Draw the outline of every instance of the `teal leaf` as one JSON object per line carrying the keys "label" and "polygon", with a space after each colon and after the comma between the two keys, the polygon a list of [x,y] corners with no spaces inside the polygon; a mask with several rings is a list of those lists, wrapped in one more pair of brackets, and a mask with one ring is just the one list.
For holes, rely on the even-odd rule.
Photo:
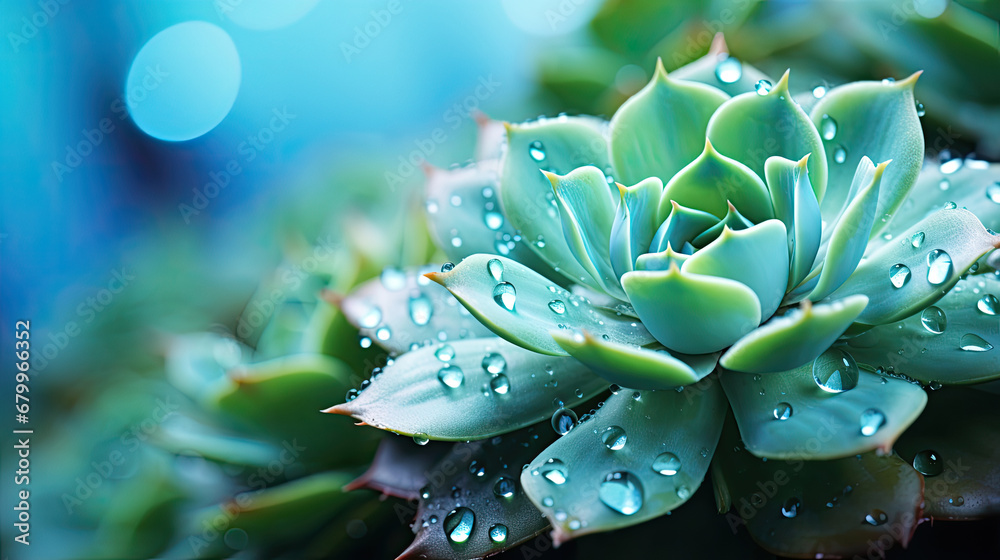
{"label": "teal leaf", "polygon": [[665,350],[656,350],[619,344],[592,336],[588,332],[574,333],[560,330],[552,332],[552,336],[560,346],[572,356],[609,382],[635,389],[670,389],[695,383],[713,371],[719,353],[697,356],[674,356]]}
{"label": "teal leaf", "polygon": [[415,535],[413,543],[398,557],[404,559],[432,558],[454,560],[480,558],[507,550],[539,534],[549,527],[549,523],[536,508],[517,482],[522,467],[555,439],[555,433],[546,426],[536,426],[488,440],[454,444],[451,451],[427,471],[431,475],[428,483],[421,491],[413,527]]}
{"label": "teal leaf", "polygon": [[1000,334],[997,327],[1000,315],[1000,278],[992,273],[967,277],[961,281],[946,295],[926,310],[894,323],[877,326],[858,336],[849,340],[850,350],[859,362],[896,371],[927,383],[938,382],[947,384],[978,383],[1000,378]]}
{"label": "teal leaf", "polygon": [[732,203],[727,201],[728,207],[727,214],[713,226],[709,228],[690,241],[691,246],[697,249],[701,249],[716,240],[722,233],[724,229],[737,230],[743,230],[752,227],[754,223],[742,216]]}
{"label": "teal leaf", "polygon": [[856,295],[848,298],[830,303],[811,305],[806,301],[801,309],[789,311],[786,315],[774,318],[742,338],[726,351],[719,364],[730,370],[751,373],[765,373],[786,371],[813,361],[836,341],[852,323],[868,302],[867,297]]}
{"label": "teal leaf", "polygon": [[661,198],[658,220],[662,222],[655,234],[650,247],[650,252],[658,253],[664,251],[669,247],[678,250],[694,239],[700,234],[718,222],[719,218],[707,212],[686,207],[679,204],[675,201],[669,201],[669,208],[664,209],[663,203]]}
{"label": "teal leaf", "polygon": [[[889,323],[909,316],[931,305],[949,291],[958,281],[961,275],[982,256],[1000,245],[1000,235],[991,235],[970,211],[959,209],[946,209],[936,213],[918,223],[902,234],[896,242],[883,246],[866,257],[847,281],[829,297],[838,300],[855,293],[869,296],[869,304],[858,318],[858,322],[873,325]],[[919,233],[923,234],[922,240],[916,247],[911,240]]]}
{"label": "teal leaf", "polygon": [[784,224],[779,220],[772,219],[742,230],[735,231],[726,227],[718,238],[685,261],[681,267],[684,272],[731,279],[741,283],[752,289],[759,300],[761,318],[767,318],[773,314],[781,302],[787,287],[788,273],[787,238]]}
{"label": "teal leaf", "polygon": [[[593,416],[548,447],[520,475],[525,492],[554,525],[554,539],[557,543],[586,534],[629,526],[657,517],[682,505],[700,486],[719,438],[726,409],[725,399],[713,377],[679,392],[674,390],[633,392],[624,390],[612,395]],[[549,475],[554,467],[561,470],[565,480]]]}
{"label": "teal leaf", "polygon": [[931,394],[926,410],[900,438],[896,445],[896,452],[924,475],[924,513],[933,519],[975,519],[1000,515],[1000,448],[995,443],[999,437],[1000,415],[995,396],[964,388],[951,387]]}
{"label": "teal leaf", "polygon": [[871,179],[851,201],[837,221],[827,244],[823,268],[816,286],[809,296],[813,301],[821,300],[842,285],[856,269],[867,247],[870,233],[876,218],[876,207],[879,197],[881,179],[888,162],[883,162],[876,167]]}
{"label": "teal leaf", "polygon": [[[553,355],[567,355],[551,337],[549,331],[560,328],[585,329],[600,335],[607,334],[611,339],[625,344],[642,345],[652,342],[653,338],[642,325],[616,311],[593,304],[586,298],[574,295],[517,262],[505,258],[488,255],[472,255],[448,272],[428,274],[428,277],[444,286],[484,325],[498,335],[513,343],[533,351]],[[499,263],[491,268],[489,262],[494,259]]]}
{"label": "teal leaf", "polygon": [[344,491],[352,491],[364,488],[372,490],[386,496],[391,496],[408,500],[416,500],[420,498],[420,491],[428,482],[427,475],[438,462],[451,451],[452,444],[441,442],[427,442],[421,445],[408,438],[398,437],[383,437],[371,463],[364,473],[344,487]]}
{"label": "teal leaf", "polygon": [[660,223],[658,219],[658,206],[663,187],[662,181],[654,176],[629,187],[619,184],[620,197],[611,236],[611,264],[618,277],[634,269],[636,260],[648,251]]}
{"label": "teal leaf", "polygon": [[[744,163],[759,176],[765,176],[765,161],[772,156],[779,156],[796,161],[809,154],[808,166],[810,182],[818,200],[822,200],[827,184],[827,160],[819,133],[803,110],[794,102],[788,90],[788,71],[767,94],[746,93],[733,98],[720,107],[709,123],[708,137],[719,152]],[[741,211],[747,213],[743,207],[737,204]]]}
{"label": "teal leaf", "polygon": [[810,155],[806,155],[797,162],[778,156],[769,157],[765,162],[765,174],[776,218],[781,220],[786,226],[790,259],[788,287],[795,288],[808,276],[814,265],[821,241],[822,227],[819,205],[809,179],[807,163]]}
{"label": "teal leaf", "polygon": [[665,220],[673,207],[673,203],[709,213],[721,220],[728,214],[729,202],[752,222],[757,223],[774,217],[766,186],[757,174],[745,165],[716,151],[712,143],[706,140],[702,154],[671,178],[664,188],[659,207],[659,217]]}
{"label": "teal leaf", "polygon": [[167,379],[173,386],[193,400],[205,404],[216,393],[231,382],[226,373],[229,369],[250,361],[253,351],[248,347],[227,336],[209,332],[178,336],[171,340],[166,353],[165,370]]}
{"label": "teal leaf", "polygon": [[610,148],[612,161],[620,182],[632,185],[649,177],[657,177],[666,182],[685,166],[697,157],[703,147],[706,128],[713,113],[728,97],[723,91],[702,84],[675,80],[669,77],[658,59],[654,76],[648,85],[623,104],[615,114],[610,123]]}
{"label": "teal leaf", "polygon": [[721,350],[758,326],[761,319],[761,305],[753,290],[741,283],[730,279],[689,273],[675,267],[665,271],[633,271],[623,276],[622,285],[642,323],[656,339],[670,350],[688,354],[704,354]]}
{"label": "teal leaf", "polygon": [[[842,392],[832,393],[822,389],[814,378],[814,364],[811,362],[785,372],[757,375],[721,370],[720,378],[733,409],[746,449],[755,455],[772,459],[792,459],[823,460],[845,457],[877,449],[889,453],[895,440],[919,415],[928,398],[920,386],[892,378],[887,379],[860,369],[856,387]],[[817,367],[837,365],[823,359]]]}
{"label": "teal leaf", "polygon": [[338,304],[348,321],[358,329],[361,335],[394,355],[409,351],[413,345],[424,345],[427,341],[450,340],[491,336],[491,332],[463,309],[448,291],[433,283],[421,274],[440,268],[431,266],[404,270],[392,268],[386,269],[379,278],[367,281],[345,297],[327,294],[333,301]]}
{"label": "teal leaf", "polygon": [[481,338],[424,347],[400,356],[352,400],[330,408],[326,412],[347,415],[378,428],[409,436],[423,435],[432,440],[463,441],[487,438],[536,423],[553,415],[553,399],[559,399],[572,406],[596,395],[607,388],[607,382],[592,373],[578,361],[539,354],[522,349],[496,338]]}
{"label": "teal leaf", "polygon": [[737,58],[731,56],[721,32],[716,34],[708,53],[704,56],[677,69],[670,74],[673,79],[697,82],[715,87],[732,96],[755,91],[757,83],[762,80],[773,82],[771,78],[750,64]]}
{"label": "teal leaf", "polygon": [[894,213],[906,197],[919,174],[924,152],[923,135],[916,112],[913,91],[920,71],[905,79],[895,82],[855,82],[834,88],[816,103],[811,112],[811,118],[816,127],[824,133],[825,159],[829,166],[829,188],[825,197],[821,197],[821,207],[824,219],[830,222],[848,202],[848,193],[854,171],[864,155],[875,161],[894,161],[883,177],[885,188],[880,189],[873,235],[877,234]]}
{"label": "teal leaf", "polygon": [[554,119],[541,119],[521,124],[509,124],[507,130],[507,149],[501,162],[500,179],[500,200],[505,218],[535,253],[552,268],[561,272],[573,282],[586,284],[600,291],[600,288],[574,257],[564,238],[563,229],[551,184],[540,171],[566,174],[580,166],[593,165],[601,169],[610,169],[607,143],[605,139],[606,122],[590,117],[559,117]]}
{"label": "teal leaf", "polygon": [[502,155],[504,145],[506,141],[506,127],[503,121],[491,119],[486,115],[478,111],[474,111],[473,116],[476,122],[477,128],[476,142],[474,160],[478,162],[484,162],[490,160],[498,160]]}
{"label": "teal leaf", "polygon": [[660,252],[643,254],[637,260],[635,270],[644,271],[664,271],[668,270],[675,265],[681,267],[682,263],[692,256],[688,254],[680,253],[675,252],[668,242],[666,249]]}
{"label": "teal leaf", "polygon": [[563,234],[572,254],[592,278],[590,285],[597,285],[605,292],[620,299],[624,297],[610,259],[611,234],[615,219],[615,205],[604,173],[596,167],[586,166],[574,170],[566,175],[543,172],[552,185],[562,224]]}
{"label": "teal leaf", "polygon": [[730,418],[726,424],[713,466],[713,479],[727,499],[723,506],[730,528],[744,525],[755,541],[769,552],[782,557],[804,558],[827,557],[842,558],[861,557],[874,551],[884,555],[883,543],[887,540],[906,546],[921,519],[922,478],[896,455],[882,456],[872,453],[832,460],[761,460],[743,448]]}

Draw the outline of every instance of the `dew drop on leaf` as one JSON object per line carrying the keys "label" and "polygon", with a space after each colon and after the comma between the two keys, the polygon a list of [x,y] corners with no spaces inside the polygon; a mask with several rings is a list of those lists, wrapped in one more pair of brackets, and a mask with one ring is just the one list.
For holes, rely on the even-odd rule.
{"label": "dew drop on leaf", "polygon": [[570,409],[560,407],[553,415],[551,419],[551,424],[555,432],[561,435],[567,434],[576,424],[578,417],[574,411]]}
{"label": "dew drop on leaf", "polygon": [[953,269],[952,259],[948,253],[940,249],[935,249],[928,254],[927,259],[927,263],[929,267],[927,275],[928,282],[933,285],[940,285],[947,281],[951,276]]}
{"label": "dew drop on leaf", "polygon": [[921,451],[915,455],[912,463],[914,468],[924,476],[935,476],[940,475],[943,471],[944,465],[939,456],[935,451],[929,449]]}
{"label": "dew drop on leaf", "polygon": [[665,452],[656,456],[652,464],[652,469],[659,474],[666,476],[672,476],[678,473],[681,467],[681,462],[676,454],[669,452]]}
{"label": "dew drop on leaf", "polygon": [[911,237],[910,242],[912,247],[916,248],[920,248],[925,238],[924,232],[915,232]]}
{"label": "dew drop on leaf", "polygon": [[462,369],[454,365],[449,365],[440,369],[437,375],[438,379],[446,386],[454,389],[462,385],[464,378],[464,373]]}
{"label": "dew drop on leaf", "polygon": [[770,81],[762,79],[758,81],[755,85],[755,90],[757,94],[762,96],[766,95],[771,91],[772,85]]}
{"label": "dew drop on leaf", "polygon": [[616,451],[621,450],[625,445],[627,441],[627,436],[625,430],[618,426],[610,426],[602,433],[601,438],[604,444],[609,450]]}
{"label": "dew drop on leaf", "polygon": [[994,316],[1000,312],[1000,302],[996,296],[992,294],[986,294],[976,302],[978,311],[984,314]]}
{"label": "dew drop on leaf", "polygon": [[560,300],[553,300],[549,302],[548,306],[551,311],[559,315],[565,314],[566,307],[564,302]]}
{"label": "dew drop on leaf", "polygon": [[637,477],[626,471],[617,471],[608,474],[599,487],[598,497],[604,504],[613,510],[624,515],[633,515],[641,509],[644,500],[642,484]]}
{"label": "dew drop on leaf", "polygon": [[508,499],[513,497],[516,491],[516,483],[514,479],[506,476],[502,476],[498,478],[493,487],[493,493],[498,498]]}
{"label": "dew drop on leaf", "polygon": [[507,282],[499,282],[494,288],[492,294],[493,298],[496,303],[509,311],[513,311],[515,306],[516,298],[516,291],[513,285]]}
{"label": "dew drop on leaf", "polygon": [[889,279],[893,286],[898,289],[906,285],[910,278],[911,274],[910,270],[906,265],[899,263],[889,268]]}
{"label": "dew drop on leaf", "polygon": [[814,360],[812,370],[814,382],[824,391],[832,393],[841,393],[852,389],[857,386],[859,378],[859,370],[856,362],[852,355],[838,348],[830,348]]}
{"label": "dew drop on leaf", "polygon": [[837,146],[833,152],[833,158],[835,163],[841,164],[846,161],[847,153],[846,149],[842,146]]}
{"label": "dew drop on leaf", "polygon": [[433,306],[430,299],[425,295],[421,294],[410,298],[409,303],[409,315],[414,324],[418,326],[424,326],[428,324],[433,314]]}
{"label": "dew drop on leaf", "polygon": [[921,323],[926,330],[933,334],[939,334],[943,333],[947,325],[947,318],[943,310],[936,306],[932,306],[925,309],[921,312],[920,319]]}
{"label": "dew drop on leaf", "polygon": [[[413,440],[416,444],[421,446],[426,445],[429,441],[429,437],[425,434],[421,433],[413,434]],[[429,497],[429,492],[427,492],[427,496],[424,496],[425,499]],[[425,491],[426,490],[422,490],[422,496]]]}
{"label": "dew drop on leaf", "polygon": [[960,343],[960,347],[963,351],[976,352],[986,352],[994,349],[993,345],[976,334],[969,333],[962,336]]}
{"label": "dew drop on leaf", "polygon": [[887,514],[883,511],[878,509],[873,509],[870,513],[865,515],[865,522],[873,526],[879,526],[884,524],[887,522],[888,518]]}
{"label": "dew drop on leaf", "polygon": [[886,420],[884,413],[880,410],[876,408],[869,408],[862,412],[859,419],[860,425],[860,431],[863,436],[869,437],[873,435],[885,424]]}
{"label": "dew drop on leaf", "polygon": [[835,120],[828,115],[824,114],[821,120],[820,129],[821,134],[824,140],[833,140],[837,132],[837,124]]}
{"label": "dew drop on leaf", "polygon": [[993,202],[1000,205],[1000,182],[996,182],[986,187],[986,197]]}
{"label": "dew drop on leaf", "polygon": [[492,542],[499,544],[506,542],[507,538],[507,527],[502,524],[496,524],[491,526],[489,530],[489,535]]}
{"label": "dew drop on leaf", "polygon": [[545,150],[543,144],[539,141],[534,141],[529,144],[529,154],[532,159],[537,162],[543,161],[546,157]]}
{"label": "dew drop on leaf", "polygon": [[502,355],[494,352],[489,352],[483,358],[481,364],[482,369],[492,375],[497,375],[503,373],[506,369],[507,365],[506,361]]}
{"label": "dew drop on leaf", "polygon": [[381,322],[382,316],[380,308],[376,306],[372,306],[359,318],[358,323],[361,328],[374,328]]}
{"label": "dew drop on leaf", "polygon": [[510,389],[510,382],[508,377],[504,374],[500,374],[490,380],[490,388],[494,394],[503,395],[508,393]]}
{"label": "dew drop on leaf", "polygon": [[556,485],[562,485],[566,483],[568,479],[568,471],[565,464],[561,460],[552,458],[547,460],[537,471],[549,482]]}
{"label": "dew drop on leaf", "polygon": [[731,57],[727,57],[717,63],[715,70],[715,74],[718,80],[723,83],[728,84],[734,83],[742,77],[742,66],[739,60]]}
{"label": "dew drop on leaf", "polygon": [[775,419],[783,421],[789,419],[793,412],[792,406],[786,402],[779,402],[773,410],[773,415]]}
{"label": "dew drop on leaf", "polygon": [[801,501],[796,497],[791,497],[781,506],[781,513],[784,518],[792,518],[796,517],[801,506]]}
{"label": "dew drop on leaf", "polygon": [[444,521],[444,530],[449,540],[454,543],[464,543],[470,538],[475,524],[475,517],[474,513],[471,509],[464,507],[458,507],[450,512],[446,517]]}

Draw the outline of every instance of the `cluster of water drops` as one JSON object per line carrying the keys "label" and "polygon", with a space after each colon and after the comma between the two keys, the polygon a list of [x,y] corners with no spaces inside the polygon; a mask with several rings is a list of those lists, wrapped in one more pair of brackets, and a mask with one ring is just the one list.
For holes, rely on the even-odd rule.
{"label": "cluster of water drops", "polygon": [[[506,375],[507,365],[506,359],[500,353],[489,351],[484,354],[481,363],[481,368],[489,377],[489,381],[483,385],[483,393],[487,396],[500,396],[507,395],[511,389],[510,378]],[[443,364],[438,371],[437,378],[447,389],[457,389],[466,381],[465,371],[457,364],[452,362],[456,355],[454,348],[448,344],[443,344],[435,352],[435,357]]]}

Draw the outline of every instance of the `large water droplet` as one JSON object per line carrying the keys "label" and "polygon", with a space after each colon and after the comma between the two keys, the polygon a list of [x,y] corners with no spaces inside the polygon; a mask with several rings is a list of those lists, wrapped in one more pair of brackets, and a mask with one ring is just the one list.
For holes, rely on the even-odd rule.
{"label": "large water droplet", "polygon": [[513,497],[516,491],[516,483],[514,479],[506,476],[500,476],[494,484],[493,491],[494,495],[499,498],[509,499]]}
{"label": "large water droplet", "polygon": [[444,531],[450,541],[456,543],[464,543],[470,538],[475,524],[475,517],[474,513],[471,509],[464,507],[458,507],[450,512],[446,517],[444,521]]}
{"label": "large water droplet", "polygon": [[846,149],[842,146],[838,146],[834,149],[833,156],[834,162],[841,164],[846,161],[847,153]]}
{"label": "large water droplet", "polygon": [[508,393],[510,389],[510,382],[508,377],[502,373],[490,379],[490,387],[494,394],[504,395]]}
{"label": "large water droplet", "polygon": [[898,263],[889,268],[889,279],[893,286],[898,289],[907,284],[911,276],[910,270],[905,264]]}
{"label": "large water droplet", "polygon": [[989,315],[997,315],[1000,310],[1000,302],[996,296],[992,294],[986,294],[977,301],[977,308],[981,313]]}
{"label": "large water droplet", "polygon": [[424,446],[429,442],[429,438],[427,434],[421,433],[417,433],[413,435],[413,441],[418,445]]}
{"label": "large water droplet", "polygon": [[428,324],[433,314],[433,306],[430,299],[425,295],[421,294],[415,297],[411,297],[409,301],[409,311],[410,317],[414,324],[418,326],[424,326]]}
{"label": "large water droplet", "polygon": [[558,485],[565,484],[568,479],[568,471],[565,464],[561,460],[552,458],[548,460],[538,469],[540,474],[548,481],[553,484]]}
{"label": "large water droplet", "polygon": [[638,477],[626,471],[617,471],[607,475],[599,488],[599,498],[608,507],[624,515],[632,515],[639,511],[643,504],[643,489]]}
{"label": "large water droplet", "polygon": [[820,127],[820,132],[824,140],[833,140],[837,131],[837,124],[835,120],[828,115],[824,114],[821,120]]}
{"label": "large water droplet", "polygon": [[374,328],[381,322],[382,316],[380,308],[376,306],[371,306],[358,320],[359,326],[363,328]]}
{"label": "large water droplet", "polygon": [[960,341],[961,350],[973,352],[985,352],[994,349],[993,345],[979,336],[971,333],[963,335]]}
{"label": "large water droplet", "polygon": [[791,497],[782,505],[781,510],[782,515],[787,518],[792,518],[796,517],[801,506],[801,501],[796,497]]}
{"label": "large water droplet", "polygon": [[476,460],[470,462],[468,469],[471,474],[477,477],[482,477],[486,475],[486,470],[484,465]]}
{"label": "large water droplet", "polygon": [[654,460],[652,464],[652,469],[662,475],[667,476],[672,476],[678,473],[681,467],[681,462],[676,454],[669,452],[665,452],[658,455]]}
{"label": "large water droplet", "polygon": [[944,469],[944,463],[935,451],[929,449],[921,451],[915,455],[912,463],[914,468],[924,476],[936,476],[941,474]]}
{"label": "large water droplet", "polygon": [[766,95],[770,92],[772,87],[772,83],[768,80],[760,79],[755,85],[755,90],[757,94],[762,96]]}
{"label": "large water droplet", "polygon": [[504,269],[502,262],[498,259],[490,259],[487,264],[487,271],[496,282],[500,282],[501,280]]}
{"label": "large water droplet", "polygon": [[575,425],[578,419],[577,415],[573,410],[565,408],[559,408],[553,415],[551,419],[551,424],[556,433],[563,435],[567,434]]}
{"label": "large water droplet", "polygon": [[390,340],[392,332],[388,327],[384,326],[376,330],[375,335],[378,340],[385,341]]}
{"label": "large water droplet", "polygon": [[986,197],[990,200],[995,203],[1000,204],[1000,182],[995,182],[986,187]]}
{"label": "large water droplet", "polygon": [[513,311],[515,306],[516,298],[516,291],[513,285],[507,282],[499,282],[494,288],[492,294],[495,302],[509,311]]}
{"label": "large water droplet", "polygon": [[457,388],[462,385],[464,378],[464,373],[462,369],[454,365],[449,365],[440,369],[437,375],[438,379],[446,386],[452,388]]}
{"label": "large water droplet", "polygon": [[506,369],[507,364],[504,358],[500,353],[491,352],[486,354],[482,360],[481,365],[482,369],[492,375],[497,375],[503,373]]}
{"label": "large water droplet", "polygon": [[454,358],[455,354],[454,348],[447,344],[444,344],[439,348],[435,351],[435,355],[438,360],[444,362],[449,362]]}
{"label": "large water droplet", "polygon": [[814,360],[812,371],[814,380],[820,388],[827,392],[834,393],[841,393],[852,389],[857,386],[859,378],[859,370],[856,362],[852,355],[838,348],[830,348]]}
{"label": "large water droplet", "polygon": [[601,434],[601,439],[607,448],[614,451],[620,450],[626,445],[627,437],[625,430],[618,426],[610,426]]}
{"label": "large water droplet", "polygon": [[496,524],[491,526],[489,530],[489,535],[492,542],[499,544],[506,542],[507,538],[507,534],[508,530],[506,526],[502,524]]}
{"label": "large water droplet", "polygon": [[812,94],[815,99],[819,99],[823,97],[827,93],[827,89],[825,85],[820,84],[816,86],[812,89]]}
{"label": "large water droplet", "polygon": [[792,406],[786,402],[779,402],[773,410],[773,415],[775,419],[783,421],[789,419],[793,412]]}
{"label": "large water droplet", "polygon": [[495,231],[499,230],[503,226],[504,220],[503,215],[496,211],[491,211],[484,212],[484,222],[488,229]]}
{"label": "large water droplet", "polygon": [[860,420],[860,431],[862,435],[867,437],[873,435],[885,424],[886,420],[885,414],[881,410],[874,408],[870,408],[861,413]]}
{"label": "large water droplet", "polygon": [[548,305],[549,309],[555,313],[561,315],[565,313],[566,307],[564,302],[560,300],[551,300]]}
{"label": "large water droplet", "polygon": [[931,306],[923,310],[920,316],[921,323],[926,330],[933,334],[939,334],[943,333],[947,325],[947,318],[943,310],[935,306]]}
{"label": "large water droplet", "polygon": [[884,524],[887,522],[888,518],[887,514],[883,511],[878,509],[873,509],[870,513],[865,515],[865,522],[873,526],[879,526]]}
{"label": "large water droplet", "polygon": [[940,165],[940,170],[942,174],[952,174],[958,171],[963,165],[963,161],[961,157],[956,157],[943,162]]}
{"label": "large water droplet", "polygon": [[538,141],[534,141],[529,144],[529,154],[532,159],[537,162],[540,162],[546,158],[546,155],[544,147],[542,143]]}
{"label": "large water droplet", "polygon": [[911,237],[910,242],[913,248],[920,248],[925,238],[924,232],[915,232]]}
{"label": "large water droplet", "polygon": [[943,250],[939,249],[935,249],[928,254],[927,258],[927,262],[929,266],[927,277],[928,282],[933,285],[939,285],[947,281],[951,275],[953,270],[953,265],[952,260],[949,254]]}
{"label": "large water droplet", "polygon": [[718,80],[723,83],[728,84],[734,83],[742,77],[742,66],[739,60],[731,57],[727,57],[720,61],[716,64],[715,74]]}

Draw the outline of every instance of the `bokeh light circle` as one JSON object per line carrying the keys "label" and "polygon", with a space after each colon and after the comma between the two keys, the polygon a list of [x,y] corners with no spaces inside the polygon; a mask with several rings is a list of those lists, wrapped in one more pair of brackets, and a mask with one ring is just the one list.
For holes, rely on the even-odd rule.
{"label": "bokeh light circle", "polygon": [[283,28],[301,19],[317,5],[319,0],[219,0],[216,4],[218,10],[236,24],[248,29],[259,30],[269,30]]}
{"label": "bokeh light circle", "polygon": [[235,45],[227,33],[215,25],[200,21],[190,21],[171,26],[152,37],[136,54],[127,77],[124,95],[130,115],[138,127],[150,136],[166,141],[184,141],[202,136],[217,126],[230,111],[238,93],[241,80],[241,64]]}

